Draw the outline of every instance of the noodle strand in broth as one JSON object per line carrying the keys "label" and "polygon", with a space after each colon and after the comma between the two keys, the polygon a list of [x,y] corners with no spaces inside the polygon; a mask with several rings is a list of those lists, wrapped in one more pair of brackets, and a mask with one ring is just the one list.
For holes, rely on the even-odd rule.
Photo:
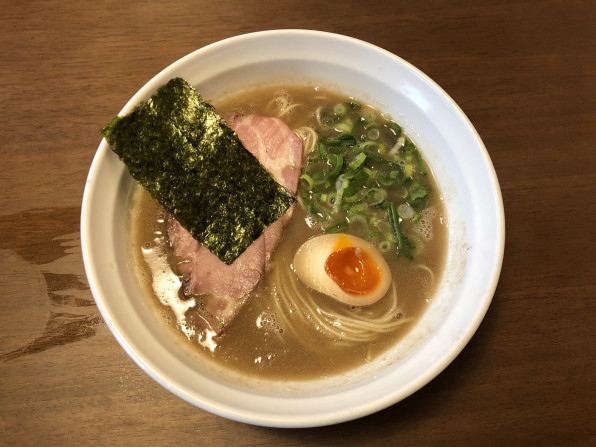
{"label": "noodle strand in broth", "polygon": [[365,308],[346,308],[344,312],[340,312],[332,310],[324,304],[325,298],[315,298],[310,290],[299,289],[299,281],[289,266],[288,268],[278,268],[276,272],[276,280],[278,298],[275,300],[279,309],[279,318],[285,323],[284,327],[292,328],[293,323],[289,318],[298,315],[304,322],[308,321],[324,333],[331,335],[340,341],[349,343],[366,342],[376,338],[379,333],[391,332],[400,325],[408,321],[398,309],[398,299],[394,283],[386,299],[387,305],[381,308],[377,306],[374,310]]}

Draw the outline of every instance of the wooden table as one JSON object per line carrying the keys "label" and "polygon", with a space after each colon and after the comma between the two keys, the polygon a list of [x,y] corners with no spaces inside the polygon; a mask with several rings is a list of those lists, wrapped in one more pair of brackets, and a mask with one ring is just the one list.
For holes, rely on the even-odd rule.
{"label": "wooden table", "polygon": [[[596,215],[596,7],[595,1],[466,1],[447,6],[442,1],[389,3],[300,1],[98,2],[68,0],[37,2],[4,0],[0,22],[0,445],[401,445],[596,445],[595,319],[596,253],[594,222]],[[304,28],[335,32],[366,40],[399,55],[425,72],[446,90],[464,110],[484,140],[500,179],[506,212],[507,238],[503,271],[491,308],[476,335],[457,359],[431,383],[407,399],[377,414],[350,423],[315,429],[289,430],[254,427],[220,418],[185,403],[151,380],[121,349],[98,313],[84,276],[79,239],[79,215],[86,174],[101,137],[99,131],[146,81],[167,65],[199,47],[240,33],[279,28]]]}

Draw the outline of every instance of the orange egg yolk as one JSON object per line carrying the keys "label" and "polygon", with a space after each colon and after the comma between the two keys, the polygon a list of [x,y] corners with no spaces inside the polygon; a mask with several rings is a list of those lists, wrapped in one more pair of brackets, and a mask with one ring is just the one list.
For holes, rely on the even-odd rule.
{"label": "orange egg yolk", "polygon": [[365,250],[352,246],[347,247],[337,248],[329,255],[324,266],[327,274],[344,292],[354,295],[365,295],[375,290],[379,285],[381,281],[381,277],[379,269],[375,261]]}

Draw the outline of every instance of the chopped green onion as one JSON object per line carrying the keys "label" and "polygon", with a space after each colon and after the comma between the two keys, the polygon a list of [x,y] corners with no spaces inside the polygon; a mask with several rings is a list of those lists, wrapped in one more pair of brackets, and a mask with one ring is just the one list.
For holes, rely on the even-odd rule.
{"label": "chopped green onion", "polygon": [[400,227],[399,222],[399,218],[396,204],[393,202],[388,202],[388,215],[390,224],[397,241],[398,247],[398,251],[400,251],[403,245],[403,238]]}
{"label": "chopped green onion", "polygon": [[307,206],[306,208],[309,215],[314,217],[318,219],[319,220],[325,220],[329,217],[329,212],[317,204],[312,202],[310,202]]}
{"label": "chopped green onion", "polygon": [[412,178],[413,171],[413,167],[412,163],[407,163],[405,166],[405,173],[406,177],[411,178]]}
{"label": "chopped green onion", "polygon": [[341,103],[337,103],[333,108],[333,112],[338,115],[343,116],[346,114],[347,110],[345,105]]}
{"label": "chopped green onion", "polygon": [[337,193],[332,192],[327,195],[326,195],[325,199],[321,199],[329,205],[333,207],[337,198]]}
{"label": "chopped green onion", "polygon": [[354,216],[358,215],[359,216],[366,218],[366,214],[365,213],[361,211],[355,210],[351,207],[350,207],[346,209],[347,213],[348,220]]}
{"label": "chopped green onion", "polygon": [[362,118],[368,123],[375,122],[377,117],[375,111],[369,108],[365,110],[364,110],[362,114]]}
{"label": "chopped green onion", "polygon": [[356,138],[353,135],[349,134],[343,134],[338,137],[333,139],[330,139],[326,140],[326,143],[331,146],[353,146],[357,144]]}
{"label": "chopped green onion", "polygon": [[309,187],[309,189],[312,189],[314,185],[313,179],[307,174],[303,174],[298,178],[301,180],[302,180],[306,181]]}
{"label": "chopped green onion", "polygon": [[367,156],[368,157],[376,161],[382,162],[385,161],[379,154],[372,152],[368,151],[364,151],[364,152]]}
{"label": "chopped green onion", "polygon": [[383,240],[378,244],[378,248],[381,253],[387,253],[391,250],[392,246],[391,242],[387,240]]}
{"label": "chopped green onion", "polygon": [[391,178],[390,173],[384,172],[379,172],[377,176],[377,182],[379,186],[390,189],[395,183],[396,179]]}
{"label": "chopped green onion", "polygon": [[400,149],[404,146],[405,142],[405,138],[400,136],[394,145],[391,149],[389,153],[389,154],[393,156],[397,156]]}
{"label": "chopped green onion", "polygon": [[345,174],[341,174],[337,179],[335,185],[337,192],[342,191],[346,189],[349,185],[349,177]]}
{"label": "chopped green onion", "polygon": [[389,188],[393,186],[395,182],[395,180],[388,180],[385,176],[381,177],[378,180],[379,185],[386,188]]}
{"label": "chopped green onion", "polygon": [[427,196],[430,191],[430,187],[428,185],[420,183],[421,182],[416,181],[409,187],[408,192],[409,197],[407,198],[411,201],[415,201],[423,198]]}
{"label": "chopped green onion", "polygon": [[368,204],[364,203],[358,203],[360,204],[356,204],[350,208],[355,212],[359,212],[365,214],[369,211],[369,207]]}
{"label": "chopped green onion", "polygon": [[358,154],[354,160],[349,164],[348,168],[352,170],[356,170],[357,169],[363,164],[366,159],[366,154],[363,152]]}
{"label": "chopped green onion", "polygon": [[405,220],[409,220],[413,218],[415,214],[414,210],[411,206],[406,203],[401,203],[397,208],[397,212],[399,216],[400,217]]}
{"label": "chopped green onion", "polygon": [[335,154],[330,154],[329,159],[329,160],[332,164],[333,168],[329,175],[329,178],[335,178],[341,171],[341,169],[343,165],[343,158],[341,155]]}
{"label": "chopped green onion", "polygon": [[320,158],[324,160],[327,159],[327,151],[326,147],[323,143],[319,143],[318,146],[318,150]]}
{"label": "chopped green onion", "polygon": [[376,188],[370,188],[366,194],[366,202],[371,206],[376,206],[381,204],[386,199],[387,195],[387,191],[382,189]]}
{"label": "chopped green onion", "polygon": [[327,173],[325,172],[318,172],[313,174],[312,173],[312,177],[313,185],[320,185],[325,183],[327,179]]}
{"label": "chopped green onion", "polygon": [[396,253],[401,257],[409,258],[418,251],[419,245],[412,236],[403,233],[405,221],[415,223],[424,207],[428,206],[427,196],[431,187],[421,178],[428,169],[417,147],[397,123],[385,120],[374,108],[363,106],[348,99],[331,107],[319,109],[316,114],[325,124],[317,129],[319,139],[315,151],[308,155],[300,182],[299,201],[314,222],[327,232],[345,231],[369,239],[386,253]]}
{"label": "chopped green onion", "polygon": [[377,238],[383,236],[383,233],[377,231],[373,231],[371,232],[370,232],[363,237],[368,240],[369,240]]}
{"label": "chopped green onion", "polygon": [[422,156],[417,148],[415,148],[414,153],[417,162],[420,170],[420,174],[427,175],[427,170],[426,165],[422,157]]}
{"label": "chopped green onion", "polygon": [[344,191],[349,185],[350,181],[344,175],[340,175],[336,181],[335,185],[336,187],[336,197],[334,201],[333,209],[336,213],[340,208],[344,195]]}
{"label": "chopped green onion", "polygon": [[348,133],[350,132],[353,126],[351,120],[346,120],[344,121],[339,123],[335,126],[336,130],[343,132]]}
{"label": "chopped green onion", "polygon": [[349,203],[361,202],[365,197],[366,195],[366,190],[362,189],[359,189],[355,194],[348,196],[345,197],[345,201]]}
{"label": "chopped green onion", "polygon": [[371,140],[376,140],[378,139],[380,135],[380,131],[376,128],[372,128],[367,131],[367,138],[369,138]]}
{"label": "chopped green onion", "polygon": [[373,146],[378,146],[378,143],[375,142],[370,140],[367,140],[363,142],[359,144],[358,143],[358,147],[363,150]]}
{"label": "chopped green onion", "polygon": [[353,135],[359,135],[360,130],[363,126],[364,125],[364,121],[362,118],[358,118],[360,119],[357,119],[350,133]]}
{"label": "chopped green onion", "polygon": [[394,131],[396,136],[400,136],[402,132],[402,128],[396,123],[392,121],[388,121],[385,125]]}
{"label": "chopped green onion", "polygon": [[368,180],[370,176],[366,171],[362,170],[358,170],[355,174],[351,180],[350,178],[349,184],[345,187],[344,192],[345,197],[349,197],[352,196],[362,188]]}
{"label": "chopped green onion", "polygon": [[321,125],[325,128],[329,128],[333,126],[334,122],[333,118],[332,113],[329,109],[322,109],[320,113],[320,119]]}
{"label": "chopped green onion", "polygon": [[339,232],[347,230],[349,226],[348,222],[344,219],[344,220],[340,221],[329,226],[323,228],[323,230],[327,233],[339,233]]}
{"label": "chopped green onion", "polygon": [[389,221],[391,225],[396,240],[398,251],[398,256],[403,256],[410,260],[413,260],[413,255],[412,250],[415,248],[412,243],[407,237],[403,236],[401,232],[400,225],[396,204],[392,201],[388,206]]}

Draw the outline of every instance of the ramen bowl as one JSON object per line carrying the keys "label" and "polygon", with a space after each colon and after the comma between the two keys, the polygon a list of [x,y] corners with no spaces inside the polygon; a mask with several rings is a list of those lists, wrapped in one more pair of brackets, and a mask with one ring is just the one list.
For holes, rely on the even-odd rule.
{"label": "ramen bowl", "polygon": [[245,376],[201,360],[196,350],[176,338],[157,315],[136,278],[137,273],[130,257],[128,223],[131,190],[134,183],[123,164],[103,140],[90,168],[83,199],[81,221],[81,240],[84,263],[90,287],[103,318],[122,347],[144,371],[169,391],[199,408],[227,418],[251,424],[276,427],[310,427],[339,423],[368,415],[392,405],[417,391],[440,373],[461,351],[476,331],[490,304],[499,278],[504,248],[504,212],[498,181],[488,154],[473,126],[453,100],[427,76],[399,57],[371,44],[341,35],[305,30],[280,30],[248,34],[221,41],[195,51],[164,69],[138,91],[118,114],[126,114],[173,77],[184,77],[206,98],[215,98],[256,86],[271,84],[319,85],[366,101],[397,120],[415,141],[432,168],[441,190],[448,217],[448,245],[445,269],[435,295],[424,314],[404,338],[375,360],[347,372],[326,378],[298,381],[264,379]]}

